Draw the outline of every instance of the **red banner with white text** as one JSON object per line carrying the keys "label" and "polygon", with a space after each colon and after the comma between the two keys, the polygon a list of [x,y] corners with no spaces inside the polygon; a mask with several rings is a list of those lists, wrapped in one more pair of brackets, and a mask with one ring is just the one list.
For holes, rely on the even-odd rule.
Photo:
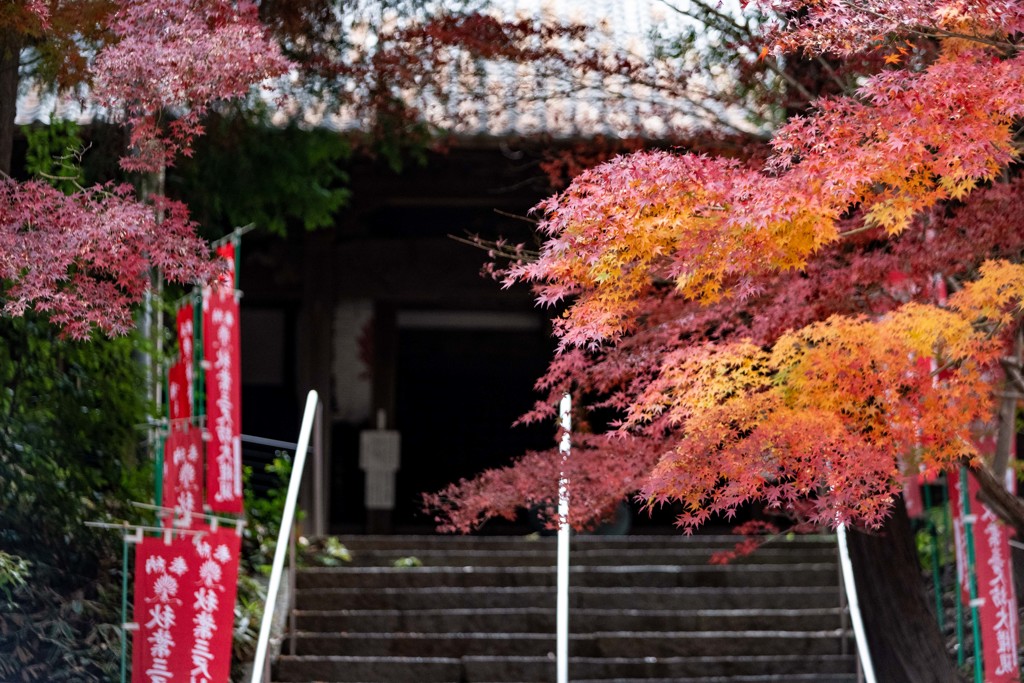
{"label": "red banner with white text", "polygon": [[199,565],[190,539],[180,538],[166,542],[161,538],[144,538],[136,547],[134,619],[138,627],[133,636],[132,683],[176,683],[190,680],[188,664],[188,650],[192,641],[193,602],[189,594],[190,588],[198,579]]}
{"label": "red banner with white text", "polygon": [[[1011,529],[1005,524],[985,505],[978,500],[980,486],[974,477],[970,476],[969,495],[977,515],[974,536],[978,592],[981,602],[979,610],[983,650],[983,658],[986,683],[1016,683],[1021,679],[1017,657],[1018,619],[1010,544]],[[977,439],[979,453],[990,462],[994,456],[996,447],[996,437],[993,430]],[[1008,488],[1015,493],[1015,487],[1008,478]]]}
{"label": "red banner with white text", "polygon": [[191,416],[191,403],[188,376],[191,370],[185,363],[178,361],[170,366],[168,373],[168,410],[171,429],[180,429],[188,422]]}
{"label": "red banner with white text", "polygon": [[196,515],[201,514],[202,492],[202,435],[200,430],[186,425],[184,429],[171,429],[165,442],[164,461],[165,472],[164,489],[164,507],[172,508],[179,527],[190,528]]}
{"label": "red banner with white text", "polygon": [[180,362],[184,365],[184,378],[187,391],[187,401],[189,409],[189,416],[193,415],[194,405],[194,343],[195,335],[194,308],[191,304],[187,304],[178,309],[176,320],[176,324]]}
{"label": "red banner with white text", "polygon": [[218,248],[217,253],[229,269],[228,276],[203,291],[203,338],[206,376],[207,454],[207,503],[211,510],[219,512],[241,513],[243,505],[241,449],[240,324],[239,308],[234,289],[234,249],[231,243]]}
{"label": "red banner with white text", "polygon": [[223,683],[229,680],[234,619],[241,537],[234,529],[219,529],[193,538],[193,546],[198,568],[197,579],[190,586],[189,598],[193,607],[192,620],[192,636],[188,657],[190,676],[189,683]]}

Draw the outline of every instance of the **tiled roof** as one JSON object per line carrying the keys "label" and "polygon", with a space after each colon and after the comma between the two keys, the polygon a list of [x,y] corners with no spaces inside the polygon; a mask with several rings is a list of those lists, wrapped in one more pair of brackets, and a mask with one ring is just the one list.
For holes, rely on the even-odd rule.
{"label": "tiled roof", "polygon": [[[672,129],[710,127],[713,123],[702,123],[684,97],[668,101],[658,90],[613,78],[552,76],[533,65],[482,64],[467,59],[454,61],[447,74],[441,74],[446,97],[415,101],[430,123],[463,136],[501,136],[547,134],[557,137],[586,137],[598,134],[660,137]],[[650,53],[648,37],[655,26],[665,36],[682,29],[685,18],[660,0],[499,0],[493,4],[498,16],[551,18],[593,26],[592,47],[623,49],[644,60]],[[46,122],[53,116],[89,123],[105,116],[86,102],[27,90],[19,97],[17,123]],[[275,115],[275,122],[283,124],[293,117],[305,125],[326,127],[339,130],[358,129],[364,125],[351,109],[329,110],[323,103],[295,98]]]}

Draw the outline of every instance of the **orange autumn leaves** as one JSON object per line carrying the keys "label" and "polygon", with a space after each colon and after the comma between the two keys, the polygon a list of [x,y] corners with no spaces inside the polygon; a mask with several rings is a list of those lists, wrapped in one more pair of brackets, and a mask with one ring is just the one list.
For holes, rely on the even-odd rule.
{"label": "orange autumn leaves", "polygon": [[[810,518],[825,523],[851,519],[871,525],[880,522],[901,485],[897,453],[910,464],[934,472],[973,452],[970,427],[992,416],[990,371],[1004,343],[991,327],[1019,308],[1024,298],[1024,266],[993,261],[982,268],[982,276],[952,298],[948,309],[910,302],[880,319],[837,316],[782,335],[770,349],[744,342],[690,347],[666,357],[659,373],[630,409],[625,430],[666,418],[681,431],[675,448],[663,456],[642,490],[653,504],[679,500],[686,506],[680,523],[691,530],[714,513],[729,514],[748,501],[759,497],[774,507],[810,500]],[[993,291],[999,292],[1001,305],[993,305]]]}
{"label": "orange autumn leaves", "polygon": [[621,157],[581,174],[565,192],[537,206],[543,214],[540,229],[549,237],[537,261],[512,267],[506,282],[525,281],[535,284],[541,304],[575,297],[564,318],[556,323],[562,346],[599,346],[634,329],[638,300],[660,282],[672,281],[686,297],[711,304],[726,295],[742,298],[758,291],[759,282],[780,272],[803,267],[816,252],[842,238],[845,229],[879,228],[889,235],[901,234],[915,216],[944,200],[965,200],[980,183],[990,182],[1017,157],[1012,123],[1024,113],[1024,55],[1000,59],[988,51],[956,48],[921,71],[887,70],[867,80],[855,97],[819,101],[810,116],[794,118],[772,141],[774,153],[764,171],[747,169],[730,160],[650,151]]}

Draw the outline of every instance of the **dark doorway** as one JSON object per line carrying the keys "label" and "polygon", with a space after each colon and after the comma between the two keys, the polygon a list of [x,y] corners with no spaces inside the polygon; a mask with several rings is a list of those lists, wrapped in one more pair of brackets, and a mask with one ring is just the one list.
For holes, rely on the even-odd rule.
{"label": "dark doorway", "polygon": [[532,387],[551,357],[552,341],[540,324],[534,329],[399,329],[396,398],[396,425],[402,436],[402,464],[396,482],[395,526],[432,525],[432,519],[421,511],[420,494],[437,490],[452,482],[507,463],[529,449],[542,449],[554,445],[555,425],[512,426],[513,421],[532,406],[537,397]]}

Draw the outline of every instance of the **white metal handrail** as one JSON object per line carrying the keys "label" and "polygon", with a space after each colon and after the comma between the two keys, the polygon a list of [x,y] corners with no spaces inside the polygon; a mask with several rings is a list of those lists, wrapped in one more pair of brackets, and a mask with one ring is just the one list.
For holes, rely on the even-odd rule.
{"label": "white metal handrail", "polygon": [[860,668],[868,683],[875,683],[876,679],[863,621],[859,604],[859,599],[847,542],[846,525],[841,523],[837,527],[837,537],[840,553],[840,563],[851,617],[859,656]]}
{"label": "white metal handrail", "polygon": [[286,555],[293,530],[298,495],[315,416],[317,412],[318,396],[316,390],[311,390],[308,394],[293,464],[274,556],[253,667],[251,683],[263,683],[268,659],[268,650],[270,633]]}

